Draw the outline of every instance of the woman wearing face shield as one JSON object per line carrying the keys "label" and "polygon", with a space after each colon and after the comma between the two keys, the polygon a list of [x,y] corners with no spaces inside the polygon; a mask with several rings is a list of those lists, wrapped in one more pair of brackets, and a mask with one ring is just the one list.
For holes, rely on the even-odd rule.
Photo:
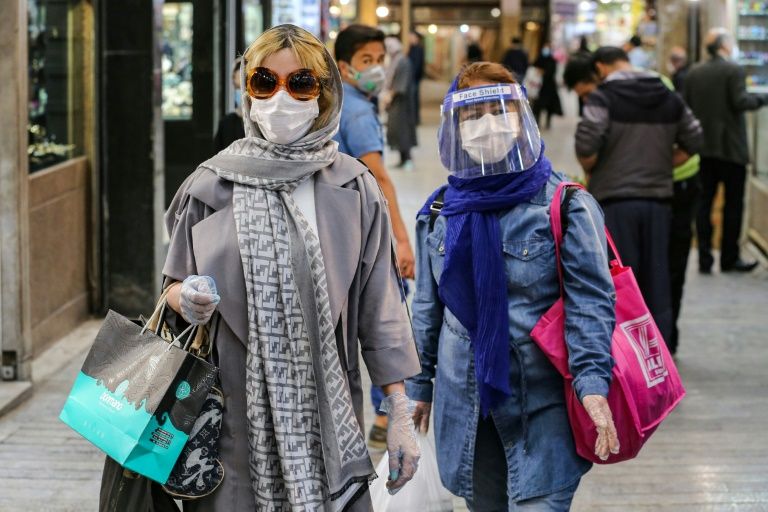
{"label": "woman wearing face shield", "polygon": [[[444,485],[455,494],[464,497],[471,511],[535,510],[567,511],[579,482],[591,464],[576,454],[566,410],[562,378],[528,334],[561,293],[548,211],[557,185],[565,178],[552,170],[524,91],[504,66],[485,62],[465,66],[444,99],[438,145],[443,165],[449,170],[448,185],[433,193],[419,214],[417,224],[417,280],[413,308],[414,329],[422,366],[422,374],[407,381],[408,394],[417,402],[414,420],[419,429],[426,432],[433,409],[438,464]],[[561,256],[564,272],[566,335],[575,390],[600,432],[595,452],[604,459],[620,450],[606,397],[611,377],[610,341],[614,325],[614,290],[609,270],[601,209],[589,194],[579,189],[567,204],[567,226]]]}
{"label": "woman wearing face shield", "polygon": [[338,127],[342,95],[340,75],[324,45],[307,31],[287,24],[266,31],[243,55],[243,113],[246,136],[199,166],[180,188],[166,217],[171,239],[165,267],[171,307],[188,323],[205,324],[217,309],[220,314],[213,358],[219,369],[225,404],[219,448],[225,476],[219,488],[209,496],[185,504],[185,510],[224,511],[371,510],[368,483],[375,475],[363,436],[359,348],[374,383],[383,387],[389,420],[387,445],[392,461],[388,488],[395,493],[414,475],[419,455],[402,380],[420,371],[396,267],[386,204],[372,175],[356,159],[340,154],[332,138]]}

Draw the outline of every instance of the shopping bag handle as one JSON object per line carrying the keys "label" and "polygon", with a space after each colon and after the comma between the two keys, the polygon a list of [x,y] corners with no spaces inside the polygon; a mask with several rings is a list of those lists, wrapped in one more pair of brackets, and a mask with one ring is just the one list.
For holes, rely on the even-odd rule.
{"label": "shopping bag handle", "polygon": [[166,287],[161,293],[155,308],[153,312],[147,321],[141,333],[143,334],[146,330],[150,330],[159,336],[162,328],[162,323],[160,320],[164,317],[167,304],[167,297],[170,287]]}
{"label": "shopping bag handle", "polygon": [[[581,184],[573,182],[561,182],[557,187],[550,205],[550,222],[554,240],[558,274],[560,286],[561,296],[564,296],[564,281],[561,257],[561,247],[564,236],[562,226],[562,196],[566,187],[572,187],[577,189],[586,190]],[[607,227],[604,227],[607,243],[614,256],[614,260],[618,266],[623,266],[620,255],[616,247],[613,239]]]}
{"label": "shopping bag handle", "polygon": [[[210,328],[213,324],[214,315],[209,323],[209,327],[208,331],[202,326],[190,325],[180,333],[169,343],[169,346],[180,340],[187,334],[186,342],[183,345],[183,349],[192,353],[200,357],[205,358],[212,351],[213,340],[210,334]],[[141,334],[149,330],[161,337],[163,322],[168,305],[167,298],[170,288],[170,286],[164,289],[160,295],[154,311],[149,318],[142,329]],[[206,343],[206,334],[208,339],[208,343]]]}

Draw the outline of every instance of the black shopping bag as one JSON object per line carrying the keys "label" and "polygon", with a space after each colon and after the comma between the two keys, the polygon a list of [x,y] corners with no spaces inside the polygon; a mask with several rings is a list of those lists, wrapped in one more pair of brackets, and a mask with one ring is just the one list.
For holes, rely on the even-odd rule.
{"label": "black shopping bag", "polygon": [[[124,467],[160,483],[165,483],[189,436],[192,427],[216,378],[217,370],[212,364],[192,354],[177,343],[170,343],[159,335],[160,327],[154,332],[110,310],[78,375],[59,418]],[[166,306],[163,300],[152,317],[161,316]],[[196,328],[190,327],[184,334],[188,334],[191,343]]]}

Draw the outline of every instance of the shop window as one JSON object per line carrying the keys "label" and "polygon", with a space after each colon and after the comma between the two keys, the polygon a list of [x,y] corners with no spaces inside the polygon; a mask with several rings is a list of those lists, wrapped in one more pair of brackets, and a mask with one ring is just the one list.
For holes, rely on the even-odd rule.
{"label": "shop window", "polygon": [[261,0],[242,0],[242,6],[243,24],[245,44],[249,45],[259,37],[263,31],[264,27],[263,12],[263,8]]}
{"label": "shop window", "polygon": [[162,112],[164,120],[192,120],[193,104],[192,65],[193,7],[192,2],[165,2],[162,8],[162,28],[163,32],[162,51],[162,75],[163,79],[162,96]]}
{"label": "shop window", "polygon": [[83,47],[82,12],[78,9],[79,1],[67,0],[28,0],[28,154],[30,171],[34,172],[82,154],[83,150],[83,80],[87,71],[83,69]]}

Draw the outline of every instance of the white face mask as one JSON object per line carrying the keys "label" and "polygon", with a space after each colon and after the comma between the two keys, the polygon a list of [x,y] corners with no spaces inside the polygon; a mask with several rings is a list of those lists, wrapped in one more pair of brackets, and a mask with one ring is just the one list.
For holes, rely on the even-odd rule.
{"label": "white face mask", "polygon": [[491,164],[499,162],[504,159],[515,144],[515,140],[520,132],[520,127],[517,113],[508,112],[508,113],[496,115],[488,113],[478,119],[462,121],[459,126],[462,145],[462,149],[466,151],[475,162],[483,164]]}
{"label": "white face mask", "polygon": [[250,119],[257,123],[265,139],[276,144],[286,145],[297,141],[307,134],[313,123],[319,114],[319,107],[317,99],[306,101],[295,100],[286,90],[280,90],[271,98],[263,100],[251,99]]}

